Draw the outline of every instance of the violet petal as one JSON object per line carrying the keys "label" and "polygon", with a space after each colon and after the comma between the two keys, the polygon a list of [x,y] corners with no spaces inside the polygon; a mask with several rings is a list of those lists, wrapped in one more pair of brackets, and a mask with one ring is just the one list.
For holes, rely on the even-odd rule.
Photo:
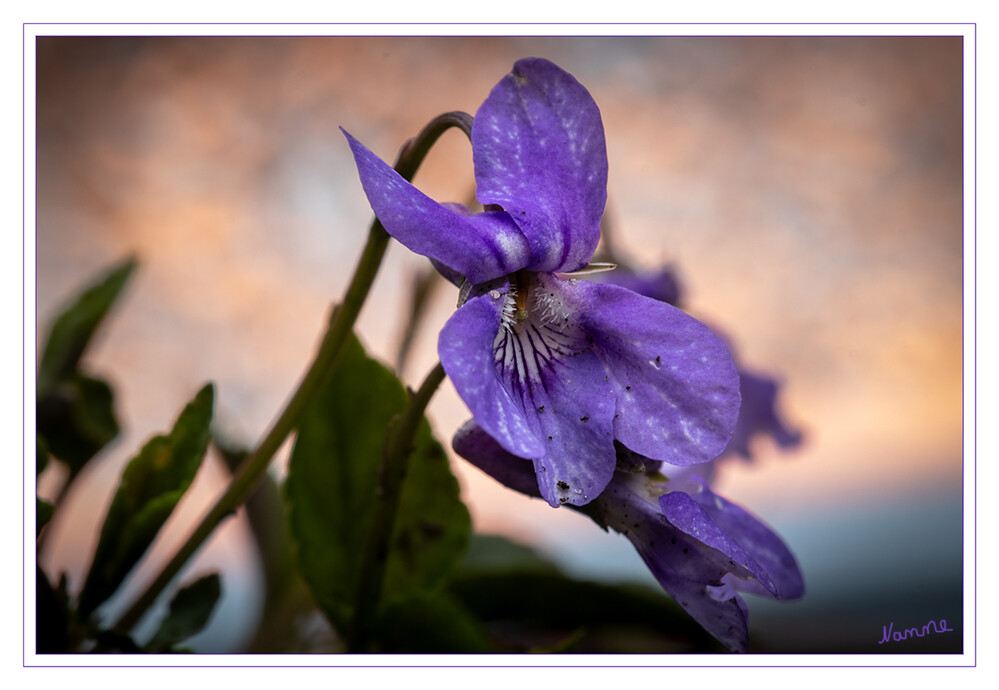
{"label": "violet petal", "polygon": [[[802,574],[794,556],[779,536],[768,526],[740,506],[714,493],[701,478],[694,477],[689,481],[697,487],[685,490],[690,499],[699,505],[715,525],[733,538],[754,560],[765,572],[768,577],[758,579],[765,587],[768,579],[773,587],[767,587],[769,594],[742,582],[733,582],[738,589],[766,596],[775,596],[780,599],[796,599],[804,595],[804,584]],[[665,514],[675,525],[669,511],[663,503],[664,495],[660,500]]]}
{"label": "violet petal", "polygon": [[388,234],[416,253],[436,260],[461,274],[475,285],[509,274],[526,266],[531,262],[530,249],[527,240],[505,212],[490,212],[467,217],[427,197],[343,129],[354,156],[362,186],[372,208]]}
{"label": "violet petal", "polygon": [[507,487],[535,498],[541,498],[533,465],[531,461],[513,455],[506,450],[473,419],[466,422],[456,433],[452,440],[452,446],[456,453]]}
{"label": "violet petal", "polygon": [[750,439],[757,434],[769,434],[781,448],[792,448],[801,442],[801,433],[787,426],[778,415],[776,402],[778,383],[772,378],[740,370],[740,385],[742,397],[742,404],[734,434],[726,450],[730,453],[736,453],[745,458],[751,458]]}
{"label": "violet petal", "polygon": [[477,193],[480,203],[499,205],[510,214],[530,243],[534,261],[526,267],[535,271],[575,271],[588,263],[599,241],[599,226],[606,202],[607,166],[606,148],[599,110],[587,90],[572,76],[546,59],[521,59],[495,87],[475,115],[471,134]]}
{"label": "violet petal", "polygon": [[511,453],[534,461],[541,495],[553,506],[562,504],[583,505],[599,494],[612,478],[617,459],[613,440],[614,394],[611,382],[599,359],[587,349],[584,332],[563,312],[559,292],[565,283],[550,274],[534,274],[516,287],[533,307],[518,319],[514,314],[516,306],[509,282],[498,287],[485,286],[451,317],[441,334],[438,347],[441,360],[456,389],[483,428]]}
{"label": "violet petal", "polygon": [[616,455],[613,440],[613,418],[615,406],[612,388],[598,359],[591,352],[583,351],[548,368],[540,367],[541,385],[529,386],[522,389],[524,404],[533,406],[541,436],[546,444],[546,452],[542,457],[533,459],[542,497],[554,506],[562,504],[584,505],[601,493],[612,478],[616,464]]}
{"label": "violet petal", "polygon": [[616,286],[577,281],[569,291],[579,303],[580,324],[592,337],[591,347],[610,374],[617,401],[614,436],[630,449],[648,457],[678,465],[687,465],[711,460],[724,450],[735,426],[740,400],[738,375],[728,349],[705,325],[672,306]]}
{"label": "violet petal", "polygon": [[732,572],[738,577],[747,577],[749,573],[721,552],[708,546],[668,522],[657,503],[651,502],[639,493],[646,480],[644,476],[628,476],[619,472],[595,504],[582,509],[598,521],[627,536],[660,584],[699,624],[733,651],[746,651],[748,644],[747,614],[744,603],[737,595],[721,600],[712,586],[721,585],[726,574]]}
{"label": "violet petal", "polygon": [[[734,588],[745,589],[746,579],[752,574],[719,550],[709,547],[670,523],[657,502],[646,494],[652,485],[644,473],[634,474],[619,471],[599,497],[579,509],[600,524],[627,536],[660,584],[699,624],[731,650],[745,652],[748,645],[747,611],[744,603]],[[539,497],[536,479],[530,463],[509,453],[474,420],[469,420],[455,436],[451,444],[458,454],[509,488],[534,497]]]}
{"label": "violet petal", "polygon": [[673,526],[702,543],[724,554],[734,563],[743,567],[764,586],[771,596],[776,596],[777,591],[768,574],[763,568],[738,541],[718,526],[701,505],[689,495],[681,491],[673,491],[659,497],[659,503],[666,518]]}
{"label": "violet petal", "polygon": [[513,398],[497,376],[493,352],[493,345],[501,325],[502,308],[510,285],[506,284],[470,299],[450,317],[440,333],[438,341],[438,352],[445,371],[462,398],[482,427],[510,452],[521,457],[537,457],[545,453],[545,446],[538,434],[537,425],[525,416],[521,402]]}

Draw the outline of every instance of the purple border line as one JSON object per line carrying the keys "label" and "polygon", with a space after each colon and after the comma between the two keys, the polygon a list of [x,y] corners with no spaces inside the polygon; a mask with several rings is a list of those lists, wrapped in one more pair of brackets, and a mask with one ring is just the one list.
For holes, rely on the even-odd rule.
{"label": "purple border line", "polygon": [[[972,443],[976,482],[973,490],[975,509],[972,521],[974,549],[972,565],[975,619],[973,661],[969,664],[898,665],[891,664],[855,665],[831,664],[603,664],[583,665],[561,664],[463,664],[445,665],[423,664],[304,664],[296,665],[270,664],[72,664],[27,664],[27,646],[22,639],[22,668],[343,668],[347,669],[392,668],[430,669],[435,668],[510,668],[525,669],[540,668],[575,669],[600,668],[969,668],[977,668],[978,627],[977,566],[977,429],[978,407],[977,370],[977,291],[978,285],[977,224],[978,176],[977,136],[977,22],[843,22],[821,23],[777,22],[672,22],[668,23],[598,22],[557,23],[552,22],[503,22],[502,26],[827,26],[958,26],[970,28],[973,41],[973,112],[972,149],[974,157],[973,207],[971,240],[975,273],[972,287],[973,313],[972,365],[974,400]],[[27,165],[26,122],[26,89],[25,62],[28,27],[41,26],[381,26],[498,26],[494,24],[461,22],[343,22],[319,24],[285,22],[281,23],[245,22],[230,24],[219,22],[196,23],[192,22],[133,23],[127,22],[76,22],[69,24],[54,22],[24,22],[22,29],[22,184]],[[26,193],[22,198],[22,297],[26,291]],[[22,338],[22,402],[27,396],[26,351]],[[22,635],[27,619],[27,581],[22,579]],[[27,541],[22,530],[22,576],[27,562]],[[25,413],[22,409],[22,449],[26,451]],[[704,35],[685,34],[684,37],[738,37],[738,34]],[[260,34],[269,37],[306,38],[306,34],[280,35]],[[854,654],[817,654],[824,657],[861,656]],[[554,36],[528,35],[533,38],[580,37],[568,35]],[[26,462],[22,462],[22,491],[25,485]],[[22,518],[27,515],[25,497],[22,492]],[[967,469],[962,462],[962,494]],[[26,310],[22,299],[22,323],[25,327]],[[876,38],[877,34],[860,34],[866,38]],[[218,37],[241,37],[236,34],[224,34]],[[886,34],[887,37],[906,37],[898,34]],[[962,419],[966,418],[967,410],[963,410]],[[37,291],[36,287],[36,318],[37,322]],[[869,656],[883,656],[872,652]],[[245,656],[235,654],[218,656]],[[776,652],[772,656],[785,656]]]}

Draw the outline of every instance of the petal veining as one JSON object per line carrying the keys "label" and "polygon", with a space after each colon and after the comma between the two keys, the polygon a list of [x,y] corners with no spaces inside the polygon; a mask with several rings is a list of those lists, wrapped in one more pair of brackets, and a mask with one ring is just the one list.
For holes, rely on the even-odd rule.
{"label": "petal veining", "polygon": [[481,426],[508,451],[521,457],[535,457],[544,453],[545,447],[537,431],[537,427],[524,413],[522,401],[512,397],[497,375],[494,362],[493,345],[501,324],[503,308],[509,288],[508,282],[471,298],[451,316],[439,335],[438,350],[442,365],[457,391]]}
{"label": "petal veining", "polygon": [[553,506],[562,504],[583,505],[597,496],[611,479],[616,462],[613,441],[614,393],[607,374],[598,359],[588,351],[584,333],[577,324],[577,316],[561,299],[561,281],[551,274],[522,274],[517,278],[506,298],[501,327],[493,343],[493,353],[497,376],[513,398],[520,401],[525,416],[545,446],[544,453],[526,456],[534,461],[541,495]]}

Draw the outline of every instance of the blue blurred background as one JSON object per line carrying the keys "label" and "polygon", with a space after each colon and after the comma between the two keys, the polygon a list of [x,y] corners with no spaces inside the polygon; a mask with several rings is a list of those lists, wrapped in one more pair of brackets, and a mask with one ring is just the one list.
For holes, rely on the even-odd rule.
{"label": "blue blurred background", "polygon": [[[340,298],[371,218],[339,125],[387,159],[432,116],[447,110],[473,111],[520,56],[546,56],[578,77],[602,109],[610,160],[608,216],[617,251],[644,269],[673,264],[685,288],[686,309],[727,335],[741,364],[779,379],[783,418],[805,434],[802,447],[784,452],[764,438],[755,443],[753,463],[729,462],[719,472],[717,491],[770,522],[792,547],[806,576],[806,598],[794,603],[749,602],[754,647],[765,652],[961,652],[963,643],[962,359],[963,277],[963,45],[960,37],[337,38],[48,38],[37,42],[37,316],[44,325],[79,285],[130,252],[142,261],[135,281],[89,358],[115,384],[123,433],[86,472],[54,524],[41,561],[50,572],[66,571],[77,588],[122,466],[147,436],[165,428],[204,380],[216,381],[218,421],[231,438],[251,445],[280,407],[310,357],[331,302]],[[575,514],[512,494],[455,457],[453,465],[477,528],[532,544],[574,575],[603,581],[653,582],[628,542]],[[226,599],[196,645],[201,651],[239,651],[259,618],[261,563],[241,513],[199,555],[190,572],[222,567]],[[414,280],[424,260],[393,245],[357,328],[370,352],[393,363]],[[445,135],[415,182],[435,199],[465,201],[474,193],[469,146],[459,133]],[[226,476],[213,456],[155,550],[113,606],[121,606],[196,520]],[[454,290],[438,287],[402,378],[416,383],[434,363],[437,331],[454,307]],[[446,440],[469,415],[447,385],[429,410],[438,437]],[[919,627],[941,618],[954,632],[879,646],[884,626]],[[61,479],[53,469],[42,477],[42,492],[54,493]]]}

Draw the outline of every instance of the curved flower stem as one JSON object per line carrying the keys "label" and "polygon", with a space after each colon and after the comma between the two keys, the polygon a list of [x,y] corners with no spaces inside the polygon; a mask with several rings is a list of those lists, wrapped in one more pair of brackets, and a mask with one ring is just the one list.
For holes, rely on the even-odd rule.
{"label": "curved flower stem", "polygon": [[414,439],[428,403],[446,376],[442,366],[439,362],[426,377],[418,390],[411,394],[409,403],[401,416],[391,425],[384,449],[378,491],[378,499],[375,505],[373,521],[360,573],[359,587],[355,602],[353,625],[349,639],[348,652],[365,652],[369,650],[376,616],[380,605],[391,537],[394,525],[403,483],[407,472],[409,459],[414,447]]}
{"label": "curved flower stem", "polygon": [[[370,229],[367,241],[343,300],[332,312],[328,329],[322,340],[314,360],[287,404],[257,447],[247,456],[236,470],[228,487],[155,579],[113,627],[121,631],[128,631],[138,622],[156,599],[224,518],[230,515],[250,497],[278,449],[295,428],[302,414],[340,363],[350,334],[377,273],[388,244],[389,236],[376,218]],[[472,117],[466,113],[455,111],[435,117],[419,134],[404,145],[395,164],[396,171],[407,180],[411,180],[430,148],[447,129],[457,126],[470,136]]]}

